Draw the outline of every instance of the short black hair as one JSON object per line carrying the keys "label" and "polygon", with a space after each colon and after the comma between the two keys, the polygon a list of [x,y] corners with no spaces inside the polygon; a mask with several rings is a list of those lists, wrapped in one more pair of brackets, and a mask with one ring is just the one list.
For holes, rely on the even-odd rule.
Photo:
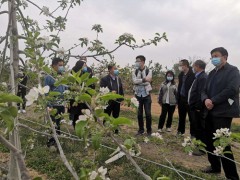
{"label": "short black hair", "polygon": [[142,55],[140,55],[136,57],[136,59],[140,59],[140,60],[145,62],[146,58]]}
{"label": "short black hair", "polygon": [[52,66],[56,65],[60,62],[64,62],[64,60],[60,58],[53,58],[52,61]]}
{"label": "short black hair", "polygon": [[168,70],[165,75],[166,82],[167,80],[168,82],[167,78],[167,75],[170,74],[174,77],[173,78],[171,81],[172,84],[175,84],[175,75],[173,71],[169,70]]}
{"label": "short black hair", "polygon": [[110,65],[108,65],[108,71],[109,71],[116,65],[112,64]]}
{"label": "short black hair", "polygon": [[228,57],[228,51],[223,47],[217,47],[219,48],[214,48],[211,52],[210,54],[212,55],[214,52],[220,52],[222,56],[224,56]]}
{"label": "short black hair", "polygon": [[194,66],[195,65],[204,70],[205,70],[206,66],[206,63],[202,60],[197,60],[194,62]]}
{"label": "short black hair", "polygon": [[85,63],[84,61],[80,60],[78,60],[75,65],[72,69],[72,71],[77,72],[82,69],[82,68]]}
{"label": "short black hair", "polygon": [[189,61],[187,59],[183,59],[178,62],[181,62],[184,66],[185,64],[188,68],[190,66]]}

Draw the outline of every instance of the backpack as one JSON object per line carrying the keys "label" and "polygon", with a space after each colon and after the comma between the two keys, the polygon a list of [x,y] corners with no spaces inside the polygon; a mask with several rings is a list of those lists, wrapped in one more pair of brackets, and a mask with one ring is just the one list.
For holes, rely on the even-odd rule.
{"label": "backpack", "polygon": [[[140,69],[136,69],[135,72],[136,77],[137,77],[139,70]],[[146,68],[146,77],[149,73],[149,70],[150,69]],[[153,81],[150,82],[150,83],[152,87],[152,83]],[[142,78],[142,73],[141,76]]]}

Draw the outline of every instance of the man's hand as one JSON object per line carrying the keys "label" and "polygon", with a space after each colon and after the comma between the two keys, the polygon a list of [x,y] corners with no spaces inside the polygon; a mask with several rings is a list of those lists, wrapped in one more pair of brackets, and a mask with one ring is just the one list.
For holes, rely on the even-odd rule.
{"label": "man's hand", "polygon": [[206,99],[205,101],[205,105],[208,110],[214,109],[213,108],[214,106],[211,99]]}
{"label": "man's hand", "polygon": [[143,82],[151,82],[152,80],[153,79],[149,77],[145,77],[144,79],[143,77]]}
{"label": "man's hand", "polygon": [[47,109],[49,112],[53,110],[53,108],[47,107]]}

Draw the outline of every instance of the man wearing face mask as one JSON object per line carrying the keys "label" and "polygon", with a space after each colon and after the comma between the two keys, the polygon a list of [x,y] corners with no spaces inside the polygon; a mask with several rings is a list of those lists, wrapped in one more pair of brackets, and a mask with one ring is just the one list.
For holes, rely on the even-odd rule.
{"label": "man wearing face mask", "polygon": [[152,89],[150,82],[152,81],[152,71],[145,66],[145,57],[141,55],[140,55],[136,57],[136,62],[135,64],[136,70],[132,72],[132,78],[134,86],[135,95],[138,101],[139,101],[138,114],[138,121],[139,129],[136,135],[140,135],[144,134],[144,130],[143,111],[143,107],[144,107],[146,118],[146,122],[147,134],[151,136],[152,131],[151,124],[152,126],[151,108],[151,104],[152,102],[150,92]]}
{"label": "man wearing face mask", "polygon": [[[75,101],[74,99],[70,99],[69,105],[68,112],[70,115],[70,119],[71,119],[73,123],[72,123],[74,128],[75,128],[76,122],[79,118],[80,115],[84,115],[83,114],[82,110],[84,109],[88,109],[88,106],[84,103],[77,103],[77,105],[74,105]],[[86,62],[86,57],[81,57],[79,61],[77,61],[75,65],[72,69],[72,71],[76,73],[80,71],[81,71],[80,76],[81,76],[85,73],[89,73],[89,78],[93,78],[91,77],[93,76],[92,69],[87,67]],[[95,88],[95,85],[93,84],[89,86],[89,87],[93,89]],[[77,90],[70,88],[70,90],[75,91]]]}
{"label": "man wearing face mask", "polygon": [[[100,87],[108,87],[108,88],[110,91],[111,92],[122,95],[124,95],[123,87],[122,82],[120,77],[118,77],[119,73],[119,71],[116,67],[115,65],[109,65],[108,68],[109,74],[101,79],[100,83]],[[110,116],[111,114],[114,118],[118,118],[119,116],[120,109],[120,105],[122,100],[120,99],[118,99],[114,101],[113,100],[108,102],[108,105],[106,109],[105,108],[105,113],[106,113]]]}
{"label": "man wearing face mask", "polygon": [[[190,107],[190,110],[192,118],[191,126],[193,130],[194,133],[194,137],[198,140],[202,140],[200,141],[205,142],[204,133],[204,128],[205,126],[203,116],[203,104],[201,100],[201,94],[204,88],[206,82],[207,76],[207,74],[205,72],[206,63],[204,61],[200,60],[196,60],[193,65],[193,70],[195,73],[195,79],[189,91],[188,99],[188,103]],[[195,151],[194,150],[193,155],[200,156],[206,154],[202,151]]]}
{"label": "man wearing face mask", "polygon": [[[186,120],[186,116],[188,113],[189,121],[192,122],[192,119],[190,113],[190,109],[188,103],[188,93],[191,86],[195,78],[195,76],[189,64],[188,60],[184,59],[179,62],[179,69],[181,72],[178,77],[179,81],[178,90],[178,106],[179,120],[177,132],[177,135],[184,135],[185,131]],[[190,128],[190,133],[193,137],[193,129],[191,125]]]}
{"label": "man wearing face mask", "polygon": [[[44,86],[49,86],[50,88],[49,92],[50,91],[60,92],[62,94],[59,96],[58,96],[52,101],[48,103],[48,107],[50,111],[56,108],[57,112],[55,115],[56,116],[51,116],[52,121],[56,123],[57,134],[60,134],[60,124],[61,118],[55,118],[57,115],[62,114],[65,112],[65,109],[62,95],[64,91],[67,90],[67,87],[63,85],[58,86],[54,86],[55,81],[56,81],[54,77],[57,75],[55,74],[61,75],[65,71],[64,66],[64,62],[62,59],[58,58],[54,58],[52,61],[52,74],[50,75],[45,76],[44,81]],[[55,145],[55,140],[52,136],[52,138],[50,138],[47,144],[48,147],[54,145]]]}
{"label": "man wearing face mask", "polygon": [[[240,77],[238,68],[227,63],[228,53],[226,49],[222,47],[212,49],[211,54],[211,61],[215,68],[209,73],[204,90],[201,97],[205,107],[205,122],[206,140],[207,150],[212,153],[215,149],[214,144],[213,133],[215,133],[217,129],[226,128],[230,129],[231,127],[232,118],[239,117],[239,95]],[[227,152],[224,155],[226,158],[208,153],[208,159],[211,165],[204,170],[205,173],[221,173],[221,162],[227,179],[235,180],[239,180],[235,162],[233,162],[234,158],[230,145],[223,150]]]}

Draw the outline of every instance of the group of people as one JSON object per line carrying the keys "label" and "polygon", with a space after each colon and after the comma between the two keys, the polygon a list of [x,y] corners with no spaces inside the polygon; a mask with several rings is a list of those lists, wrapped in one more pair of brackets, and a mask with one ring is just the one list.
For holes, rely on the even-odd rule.
{"label": "group of people", "polygon": [[[239,97],[240,77],[238,68],[227,63],[228,53],[226,49],[222,47],[218,47],[211,51],[211,63],[216,67],[207,75],[205,71],[206,63],[201,60],[196,60],[191,68],[188,60],[184,59],[179,62],[179,67],[180,73],[178,77],[178,86],[175,80],[173,71],[167,71],[165,77],[165,81],[161,84],[159,94],[158,101],[162,109],[158,126],[158,132],[162,133],[166,118],[167,115],[166,131],[170,133],[173,116],[176,106],[178,106],[178,111],[179,117],[178,122],[177,135],[181,136],[185,134],[186,116],[188,116],[190,123],[190,132],[191,138],[195,138],[205,143],[209,162],[211,166],[208,167],[202,171],[208,173],[221,173],[221,162],[227,179],[238,180],[239,178],[230,145],[229,145],[223,150],[228,153],[224,154],[225,157],[221,157],[214,155],[213,151],[215,150],[213,136],[217,129],[226,128],[230,129],[233,117],[239,117]],[[139,129],[137,134],[141,136],[144,132],[143,113],[143,107],[144,107],[146,118],[146,124],[147,134],[151,135],[152,130],[151,125],[152,121],[151,114],[151,95],[150,97],[152,72],[145,65],[145,56],[138,56],[136,59],[136,64],[137,70],[132,73],[135,95],[139,102],[138,115],[138,121]],[[202,155],[206,153],[201,151],[196,151],[193,155]]]}
{"label": "group of people", "polygon": [[[191,137],[200,140],[206,144],[206,148],[208,152],[208,159],[211,165],[204,170],[205,173],[221,173],[221,162],[227,179],[239,179],[236,166],[234,162],[234,158],[230,146],[225,147],[225,151],[231,152],[224,155],[228,158],[220,157],[212,154],[215,149],[213,145],[214,140],[213,135],[217,129],[224,128],[231,128],[231,122],[234,117],[239,117],[239,95],[240,77],[238,68],[227,63],[228,53],[225,48],[221,47],[211,50],[211,61],[215,68],[207,75],[205,71],[206,65],[205,61],[199,60],[195,61],[191,67],[187,59],[182,59],[179,63],[179,68],[180,72],[177,82],[173,71],[166,71],[165,78],[160,87],[158,101],[161,107],[161,114],[159,118],[158,131],[160,133],[165,132],[164,127],[167,115],[166,131],[170,133],[171,129],[174,112],[177,106],[179,117],[178,122],[177,135],[181,136],[185,134],[186,116],[188,116],[190,123],[190,133]],[[143,111],[145,111],[146,123],[146,132],[149,137],[152,133],[152,125],[151,106],[152,102],[151,95],[152,70],[145,65],[146,58],[141,55],[136,57],[135,65],[135,69],[132,73],[132,81],[134,85],[134,94],[139,103],[137,116],[138,124],[138,128],[137,135],[143,135],[145,132]],[[108,65],[108,74],[100,79],[100,87],[107,87],[111,92],[124,95],[123,85],[116,65]],[[45,76],[44,81],[45,86],[49,86],[51,91],[56,91],[62,94],[69,88],[65,85],[55,86],[55,79],[53,74],[61,75],[64,71],[64,61],[59,58],[54,58],[51,65],[53,73]],[[76,103],[72,98],[68,109],[74,128],[80,114],[82,116],[82,109],[88,109],[87,105],[83,103]],[[104,112],[115,118],[119,117],[120,107],[122,103],[122,99],[110,100],[107,107]],[[88,72],[91,78],[93,74],[92,69],[87,66],[87,61],[86,57],[82,57],[71,70],[75,72],[81,71],[81,74]],[[65,109],[63,99],[61,96],[49,103],[49,110],[56,109],[58,114],[64,113]],[[60,134],[60,122],[61,118],[56,118],[56,116],[51,116],[52,120],[56,123],[57,129],[57,133]],[[48,140],[48,147],[55,143],[54,137]],[[205,153],[200,151],[194,155],[202,155]],[[96,88],[93,84],[90,88]],[[117,129],[114,133],[118,133]]]}

